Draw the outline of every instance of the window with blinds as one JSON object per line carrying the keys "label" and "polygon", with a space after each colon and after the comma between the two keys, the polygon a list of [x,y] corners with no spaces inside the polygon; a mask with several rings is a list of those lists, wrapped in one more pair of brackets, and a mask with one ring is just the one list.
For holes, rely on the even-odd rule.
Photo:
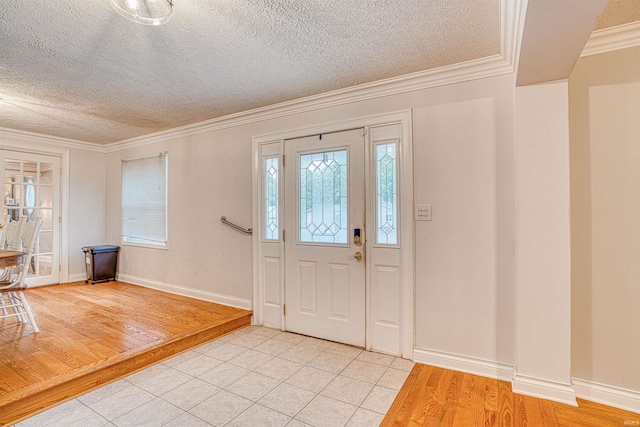
{"label": "window with blinds", "polygon": [[123,160],[122,189],[122,238],[123,242],[162,246],[166,246],[167,242],[167,172],[168,156],[166,152],[161,154],[139,158]]}

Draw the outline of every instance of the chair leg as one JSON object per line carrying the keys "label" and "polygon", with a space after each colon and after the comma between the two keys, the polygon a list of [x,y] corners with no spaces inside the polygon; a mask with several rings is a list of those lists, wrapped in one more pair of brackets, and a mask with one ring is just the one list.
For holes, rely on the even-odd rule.
{"label": "chair leg", "polygon": [[15,292],[8,292],[8,301],[10,304],[14,304],[13,310],[16,316],[19,323],[26,323],[28,320],[25,315],[25,312],[22,306],[21,300]]}
{"label": "chair leg", "polygon": [[[0,297],[0,305],[2,305],[2,316],[13,316],[17,317],[17,322],[22,322],[22,312],[20,306],[15,304],[19,303],[19,301],[16,297],[14,293],[9,291],[1,294]],[[13,314],[9,314],[9,309],[15,313]],[[6,305],[13,306],[8,308],[7,309]]]}
{"label": "chair leg", "polygon": [[30,307],[27,300],[22,291],[18,291],[18,295],[22,303],[22,306],[26,315],[34,330],[34,334],[39,332],[39,328],[37,326]]}
{"label": "chair leg", "polygon": [[2,314],[3,316],[7,316],[8,315],[8,311],[7,310],[4,306],[5,305],[5,301],[7,301],[7,303],[10,303],[11,299],[10,297],[8,298],[5,297],[5,294],[0,294],[0,305],[2,305]]}

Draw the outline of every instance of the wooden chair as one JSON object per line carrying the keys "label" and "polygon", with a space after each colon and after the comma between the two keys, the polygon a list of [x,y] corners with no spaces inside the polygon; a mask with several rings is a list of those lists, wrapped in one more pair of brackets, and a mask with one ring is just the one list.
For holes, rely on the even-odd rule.
{"label": "wooden chair", "polygon": [[[39,332],[38,328],[27,300],[22,290],[27,287],[25,282],[33,254],[37,237],[43,222],[39,217],[36,221],[27,222],[23,222],[20,233],[19,242],[16,247],[12,247],[11,250],[18,250],[26,253],[23,259],[23,263],[18,266],[8,268],[1,278],[6,279],[0,282],[0,308],[2,311],[0,318],[17,317],[18,321],[24,323],[30,323],[35,333]],[[7,249],[9,246],[9,241],[7,235]]]}

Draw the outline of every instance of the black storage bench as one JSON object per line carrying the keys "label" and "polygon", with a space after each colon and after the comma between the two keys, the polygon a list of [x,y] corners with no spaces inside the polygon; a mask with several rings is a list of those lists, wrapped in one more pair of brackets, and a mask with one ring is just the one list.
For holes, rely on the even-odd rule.
{"label": "black storage bench", "polygon": [[87,277],[85,283],[91,282],[92,284],[114,280],[116,279],[117,263],[118,258],[119,246],[105,245],[100,246],[95,246],[83,247],[82,249],[85,253],[85,261]]}

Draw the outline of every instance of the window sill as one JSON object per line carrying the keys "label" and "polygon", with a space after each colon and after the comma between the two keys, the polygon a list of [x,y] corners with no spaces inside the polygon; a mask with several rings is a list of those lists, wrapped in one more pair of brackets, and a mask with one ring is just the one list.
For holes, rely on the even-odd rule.
{"label": "window sill", "polygon": [[121,246],[137,247],[150,249],[163,250],[168,251],[169,247],[168,243],[165,245],[154,245],[141,243],[131,242],[121,241]]}

